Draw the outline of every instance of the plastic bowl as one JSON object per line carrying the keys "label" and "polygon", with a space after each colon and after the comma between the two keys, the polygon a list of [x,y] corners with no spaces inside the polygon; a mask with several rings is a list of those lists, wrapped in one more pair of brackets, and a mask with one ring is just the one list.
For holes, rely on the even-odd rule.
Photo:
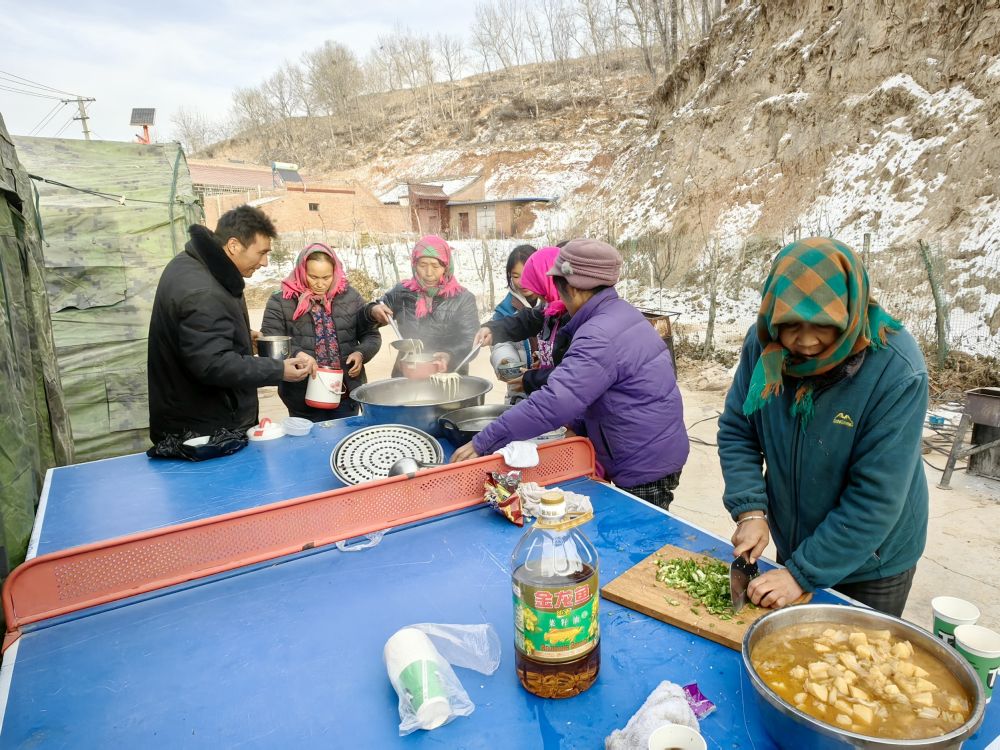
{"label": "plastic bowl", "polygon": [[287,417],[281,424],[286,434],[290,436],[305,436],[309,434],[313,427],[313,422],[305,418]]}

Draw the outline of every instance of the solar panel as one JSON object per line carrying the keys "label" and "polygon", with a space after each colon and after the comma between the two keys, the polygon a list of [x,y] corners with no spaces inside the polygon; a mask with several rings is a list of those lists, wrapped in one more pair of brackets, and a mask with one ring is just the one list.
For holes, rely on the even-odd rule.
{"label": "solar panel", "polygon": [[155,113],[155,108],[134,108],[132,109],[130,126],[150,126],[154,125]]}
{"label": "solar panel", "polygon": [[297,171],[294,171],[282,169],[276,169],[277,172],[283,182],[287,183],[291,182],[302,183],[303,181],[301,177]]}

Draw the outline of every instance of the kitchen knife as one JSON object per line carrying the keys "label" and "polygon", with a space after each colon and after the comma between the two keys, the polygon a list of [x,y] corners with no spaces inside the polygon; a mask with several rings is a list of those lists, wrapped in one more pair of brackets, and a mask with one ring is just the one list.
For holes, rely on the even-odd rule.
{"label": "kitchen knife", "polygon": [[733,611],[737,614],[748,602],[747,589],[751,580],[759,575],[759,570],[756,563],[750,563],[747,558],[741,555],[733,560],[730,567],[730,589]]}

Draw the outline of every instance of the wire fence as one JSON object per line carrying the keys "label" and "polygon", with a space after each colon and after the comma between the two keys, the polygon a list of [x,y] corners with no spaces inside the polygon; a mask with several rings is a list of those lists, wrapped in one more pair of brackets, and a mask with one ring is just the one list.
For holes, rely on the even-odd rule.
{"label": "wire fence", "polygon": [[[887,242],[874,233],[840,238],[855,249],[865,262],[875,299],[891,314],[901,320],[922,346],[929,362],[941,365],[949,354],[959,353],[986,360],[1000,359],[1000,245],[985,237],[982,243],[953,244],[932,236],[907,242]],[[700,248],[666,237],[648,237],[616,243],[623,256],[623,273],[618,288],[621,295],[643,310],[672,313],[673,336],[683,354],[711,358],[729,366],[734,363],[745,335],[756,319],[761,287],[776,251],[795,237],[752,237],[738,243],[711,243]],[[275,244],[270,272],[258,281],[272,284],[288,271],[298,252],[310,242],[322,242],[336,248],[360,292],[367,296],[380,293],[410,275],[409,251],[415,237],[318,231],[284,233]],[[454,241],[457,278],[476,295],[483,316],[506,294],[504,268],[507,254],[524,239]],[[554,241],[543,237],[525,240],[539,247]]]}
{"label": "wire fence", "polygon": [[[1000,358],[1000,246],[986,237],[978,247],[970,243],[955,245],[934,237],[899,243],[883,242],[869,233],[850,243],[864,259],[874,296],[889,313],[901,320],[922,346],[929,361],[941,367],[949,355],[959,353],[987,360]],[[694,266],[683,274],[672,267],[670,256],[675,252],[667,241],[618,243],[625,259],[624,280],[620,286],[637,307],[679,312],[674,333],[688,349],[731,365],[746,334],[755,321],[761,287],[775,253],[791,238],[770,239],[752,238],[735,247],[708,246],[702,249]]]}

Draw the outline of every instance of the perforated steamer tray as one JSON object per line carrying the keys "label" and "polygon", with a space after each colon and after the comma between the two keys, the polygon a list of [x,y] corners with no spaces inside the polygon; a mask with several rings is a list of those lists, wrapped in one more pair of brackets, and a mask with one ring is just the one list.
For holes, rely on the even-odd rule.
{"label": "perforated steamer tray", "polygon": [[443,459],[443,450],[439,442],[426,432],[409,426],[397,424],[385,424],[362,429],[342,439],[335,447],[330,457],[330,467],[335,476],[346,484],[351,485],[387,477],[390,469],[400,458],[409,457],[424,463],[441,463]]}

